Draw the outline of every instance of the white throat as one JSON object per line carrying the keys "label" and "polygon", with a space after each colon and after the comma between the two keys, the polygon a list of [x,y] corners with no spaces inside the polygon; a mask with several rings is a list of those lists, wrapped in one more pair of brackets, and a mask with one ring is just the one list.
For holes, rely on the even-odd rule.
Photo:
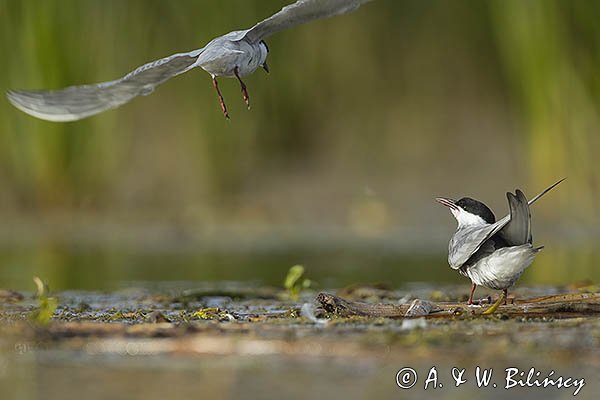
{"label": "white throat", "polygon": [[469,226],[488,225],[488,224],[484,219],[479,216],[466,211],[459,207],[458,210],[451,209],[452,213],[458,222],[458,228]]}

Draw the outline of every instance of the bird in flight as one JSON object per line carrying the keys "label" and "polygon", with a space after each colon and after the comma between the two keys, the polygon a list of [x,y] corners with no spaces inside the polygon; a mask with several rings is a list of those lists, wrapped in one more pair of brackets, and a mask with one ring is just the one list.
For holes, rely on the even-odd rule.
{"label": "bird in flight", "polygon": [[217,81],[217,77],[235,77],[239,81],[245,104],[250,108],[248,90],[241,78],[253,73],[259,66],[270,72],[266,61],[269,51],[265,39],[274,33],[318,19],[349,13],[371,0],[299,0],[294,3],[283,7],[280,11],[249,29],[230,32],[209,42],[205,47],[185,53],[180,53],[145,64],[119,79],[112,81],[95,84],[68,87],[60,90],[8,90],[7,95],[8,99],[15,107],[32,116],[45,120],[59,122],[76,121],[120,106],[140,95],[148,95],[159,85],[173,77],[197,67],[201,68],[210,74],[224,116],[229,119],[229,114]]}

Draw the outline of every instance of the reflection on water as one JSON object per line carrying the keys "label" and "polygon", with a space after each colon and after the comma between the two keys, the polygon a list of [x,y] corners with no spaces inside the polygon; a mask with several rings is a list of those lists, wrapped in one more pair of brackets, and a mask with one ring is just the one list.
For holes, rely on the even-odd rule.
{"label": "reflection on water", "polygon": [[[256,281],[271,285],[280,286],[287,271],[292,265],[301,264],[306,267],[309,278],[315,281],[322,287],[341,287],[349,284],[383,282],[392,287],[400,287],[408,282],[453,283],[468,282],[447,266],[446,254],[408,253],[373,244],[358,248],[352,245],[311,248],[304,246],[284,246],[263,251],[250,249],[186,250],[151,250],[136,251],[119,248],[54,245],[35,247],[20,247],[0,248],[0,287],[22,290],[32,290],[31,277],[40,276],[56,290],[78,289],[107,290],[122,286],[122,281]],[[562,285],[585,280],[600,281],[600,269],[596,268],[600,260],[600,250],[589,247],[579,249],[554,247],[545,249],[523,276],[519,282],[530,285],[541,284]]]}
{"label": "reflection on water", "polygon": [[[514,367],[527,372],[532,366],[546,374],[555,369],[560,375],[586,378],[586,385],[576,398],[581,399],[595,398],[597,386],[594,380],[594,368],[580,366],[574,359],[558,363],[542,357],[533,364],[515,354],[502,360],[483,360],[467,355],[455,358],[455,362],[450,361],[447,354],[438,354],[429,360],[383,355],[350,360],[336,357],[240,356],[167,357],[143,356],[92,356],[66,352],[44,351],[38,353],[0,358],[0,386],[4,399],[61,399],[80,399],[83,392],[87,400],[106,399],[164,399],[168,398],[253,399],[324,399],[404,398],[429,399],[433,397],[446,399],[465,398],[498,399],[507,397],[550,400],[572,398],[573,389],[539,388],[521,388],[503,389],[505,368]],[[395,374],[406,365],[413,367],[421,376],[418,384],[410,390],[400,390],[395,382]],[[493,369],[498,387],[477,388],[473,375],[477,365]],[[443,388],[422,390],[427,373],[434,364]],[[465,368],[468,381],[459,388],[454,387],[450,372],[454,366]]]}

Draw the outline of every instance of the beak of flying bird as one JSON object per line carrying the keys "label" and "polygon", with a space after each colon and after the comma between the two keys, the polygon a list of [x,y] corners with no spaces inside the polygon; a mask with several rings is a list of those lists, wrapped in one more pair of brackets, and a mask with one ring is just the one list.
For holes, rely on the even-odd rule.
{"label": "beak of flying bird", "polygon": [[262,67],[266,72],[268,75],[270,72],[270,70],[267,63],[265,61],[262,65]]}
{"label": "beak of flying bird", "polygon": [[452,210],[458,211],[458,207],[455,200],[449,198],[439,197],[435,199],[437,200],[436,201]]}

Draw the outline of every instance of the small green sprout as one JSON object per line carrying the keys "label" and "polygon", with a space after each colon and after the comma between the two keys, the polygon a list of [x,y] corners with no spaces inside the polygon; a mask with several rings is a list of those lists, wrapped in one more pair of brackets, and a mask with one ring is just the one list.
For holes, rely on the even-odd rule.
{"label": "small green sprout", "polygon": [[200,319],[207,320],[218,319],[218,318],[220,312],[219,308],[213,307],[207,307],[209,308],[204,308],[200,309],[194,313],[193,312],[192,317],[195,317]]}
{"label": "small green sprout", "polygon": [[47,325],[51,319],[58,305],[57,299],[53,297],[48,297],[48,286],[39,277],[35,276],[33,280],[37,288],[38,308],[30,313],[30,319],[38,325],[43,326]]}
{"label": "small green sprout", "polygon": [[207,308],[203,308],[199,310],[192,314],[192,318],[196,318],[204,320],[232,321],[236,319],[234,316],[225,310],[222,310],[216,307],[209,307]]}
{"label": "small green sprout", "polygon": [[302,279],[305,271],[304,267],[301,265],[296,265],[291,267],[288,272],[284,282],[284,286],[288,293],[290,298],[295,301],[298,300],[301,291],[310,287],[312,283],[309,279]]}

